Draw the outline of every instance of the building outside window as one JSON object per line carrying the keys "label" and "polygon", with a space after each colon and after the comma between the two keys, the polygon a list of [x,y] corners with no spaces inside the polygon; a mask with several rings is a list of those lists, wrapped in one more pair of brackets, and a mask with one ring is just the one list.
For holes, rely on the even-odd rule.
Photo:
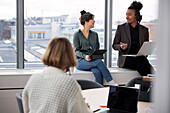
{"label": "building outside window", "polygon": [[95,15],[95,28],[91,30],[96,31],[99,35],[100,47],[104,49],[104,8],[105,0],[81,0],[81,2],[78,0],[61,0],[63,1],[55,0],[48,0],[48,5],[46,0],[24,0],[25,16],[24,18],[25,22],[25,54],[25,58],[24,56],[25,62],[25,68],[38,67],[42,67],[43,65],[41,62],[41,58],[45,51],[49,41],[51,38],[63,36],[69,39],[72,44],[73,42],[73,36],[76,31],[82,27],[79,22],[80,12],[81,10],[85,10],[90,12]]}
{"label": "building outside window", "polygon": [[11,29],[14,28],[16,28],[16,1],[14,0],[7,0],[3,1],[1,0],[0,3],[0,69],[9,68],[15,68],[16,66],[16,39],[17,38],[13,38],[14,35],[16,37],[16,30]]}

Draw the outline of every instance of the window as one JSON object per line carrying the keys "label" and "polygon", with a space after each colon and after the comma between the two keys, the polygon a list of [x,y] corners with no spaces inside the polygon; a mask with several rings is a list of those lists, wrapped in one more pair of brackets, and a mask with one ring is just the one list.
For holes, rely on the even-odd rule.
{"label": "window", "polygon": [[0,68],[16,68],[16,1],[14,0],[7,0],[3,1],[1,0],[0,3]]}
{"label": "window", "polygon": [[[105,0],[81,0],[81,2],[78,0],[61,0],[63,1],[55,0],[48,0],[48,4],[46,0],[24,0],[24,63],[26,68],[37,67],[42,67],[41,58],[45,51],[47,46],[50,39],[57,36],[64,36],[68,38],[72,44],[73,42],[73,35],[77,30],[82,28],[79,22],[80,12],[81,10],[85,10],[90,12],[95,15],[95,28],[91,30],[93,30],[97,32],[99,36],[100,46],[101,50],[105,47],[104,45],[105,41],[104,36],[104,28],[105,28],[104,24]],[[17,54],[16,45],[16,0],[7,0],[5,1],[1,1],[0,14],[0,42],[1,46],[0,51],[0,68],[16,68],[16,52]],[[142,24],[146,25],[150,31],[150,39],[153,40],[155,39],[155,27],[157,20],[158,0],[152,0],[148,2],[147,0],[141,0],[144,6],[141,12],[143,16]],[[114,0],[112,5],[113,9],[112,20],[112,39],[113,41],[117,26],[117,25],[126,22],[125,15],[126,17],[126,11],[128,7],[132,1],[130,0]],[[117,66],[117,57],[119,52],[112,50],[112,66]],[[152,54],[154,55],[149,56],[149,59],[152,64],[155,64],[156,54]],[[123,4],[123,2],[127,2]],[[152,8],[152,10],[148,10]]]}
{"label": "window", "polygon": [[46,0],[25,0],[24,2],[25,16],[24,14],[25,26],[25,43],[24,41],[25,47],[24,54],[25,66],[26,68],[35,67],[39,67],[43,66],[41,62],[41,58],[45,51],[49,41],[51,38],[59,36],[63,36],[67,37],[70,41],[72,44],[73,42],[73,35],[76,31],[82,27],[79,22],[80,12],[81,10],[85,10],[90,12],[95,15],[95,28],[91,30],[93,30],[97,32],[99,36],[100,46],[102,48],[104,48],[104,6],[105,1],[103,0],[92,0],[94,1],[88,0],[61,0],[48,0],[48,4]]}

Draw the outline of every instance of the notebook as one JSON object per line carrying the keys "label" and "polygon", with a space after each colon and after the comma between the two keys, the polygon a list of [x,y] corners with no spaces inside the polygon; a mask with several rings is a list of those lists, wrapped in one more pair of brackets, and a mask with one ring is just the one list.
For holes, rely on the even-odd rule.
{"label": "notebook", "polygon": [[156,43],[155,42],[151,42],[147,41],[148,42],[144,42],[141,47],[137,54],[135,54],[137,55],[133,54],[121,55],[123,56],[127,56],[131,57],[144,56],[151,55],[156,46]]}
{"label": "notebook", "polygon": [[108,97],[107,108],[109,108],[109,110],[103,111],[100,113],[136,113],[138,111],[137,108],[138,99],[139,89],[133,88],[124,87],[116,86],[110,86],[109,95]]}
{"label": "notebook", "polygon": [[103,49],[99,49],[101,50],[97,50],[93,52],[90,56],[92,60],[95,59],[103,59],[103,54],[106,53],[107,50]]}

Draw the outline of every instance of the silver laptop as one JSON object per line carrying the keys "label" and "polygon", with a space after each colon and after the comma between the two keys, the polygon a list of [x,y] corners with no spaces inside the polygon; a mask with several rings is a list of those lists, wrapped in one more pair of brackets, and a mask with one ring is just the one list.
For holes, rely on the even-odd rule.
{"label": "silver laptop", "polygon": [[110,86],[109,94],[108,99],[107,108],[109,108],[109,110],[103,111],[99,113],[136,113],[138,111],[137,107],[138,99],[139,89],[125,87],[115,86]]}
{"label": "silver laptop", "polygon": [[156,46],[156,43],[155,42],[151,42],[147,41],[148,42],[144,42],[141,47],[137,54],[135,54],[137,55],[133,54],[121,55],[123,56],[127,56],[131,57],[144,56],[151,55]]}

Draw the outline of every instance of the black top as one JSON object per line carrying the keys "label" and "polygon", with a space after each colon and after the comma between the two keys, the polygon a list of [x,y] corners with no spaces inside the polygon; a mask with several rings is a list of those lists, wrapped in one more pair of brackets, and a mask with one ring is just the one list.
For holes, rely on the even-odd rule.
{"label": "black top", "polygon": [[129,24],[131,37],[131,47],[129,53],[130,54],[137,54],[140,48],[139,39],[139,26],[138,24],[135,28],[133,27]]}

